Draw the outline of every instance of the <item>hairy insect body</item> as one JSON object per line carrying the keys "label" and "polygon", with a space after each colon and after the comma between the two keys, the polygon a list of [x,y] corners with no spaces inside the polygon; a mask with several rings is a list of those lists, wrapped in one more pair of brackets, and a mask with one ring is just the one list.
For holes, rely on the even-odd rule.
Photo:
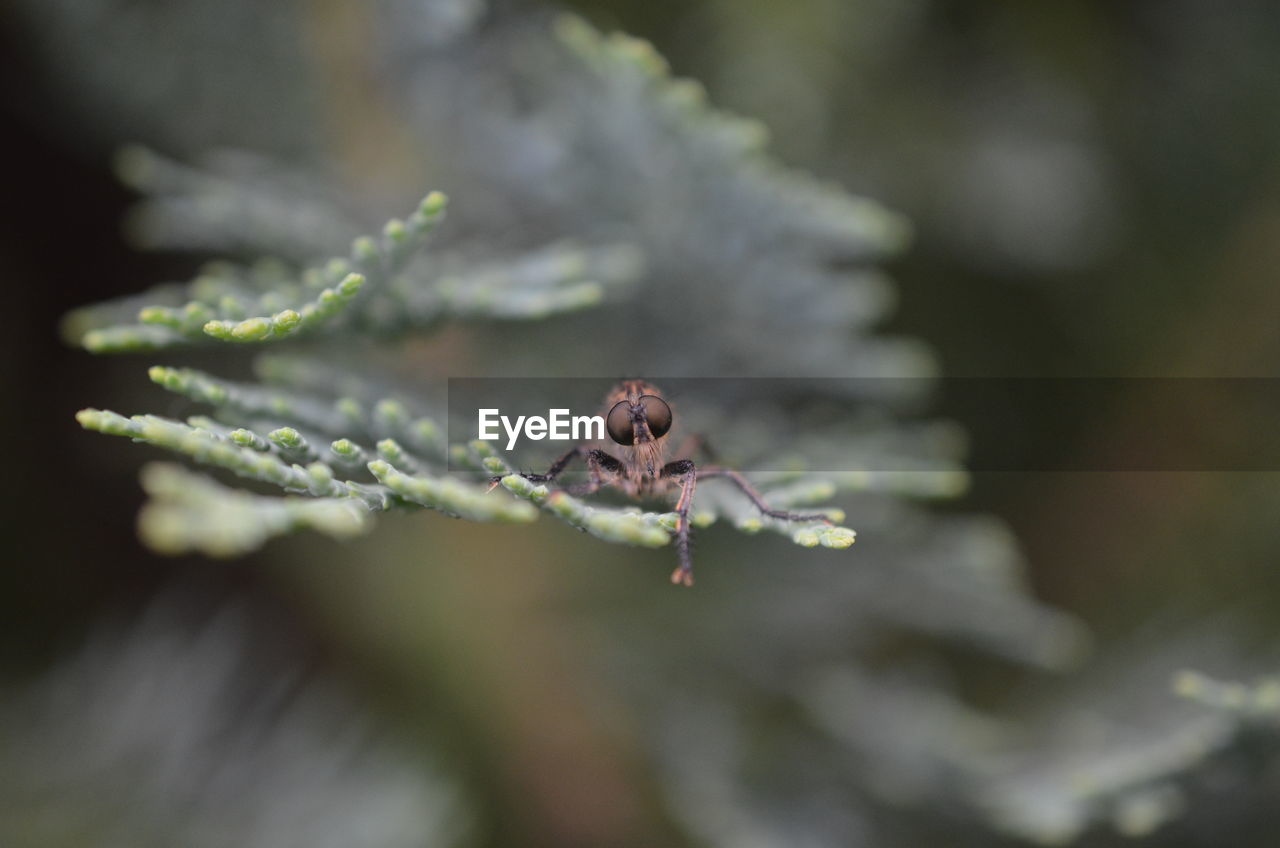
{"label": "hairy insect body", "polygon": [[719,477],[734,483],[764,515],[781,520],[832,522],[823,514],[801,514],[772,509],[742,475],[734,470],[711,467],[699,467],[688,457],[665,462],[669,443],[668,438],[674,419],[672,409],[655,386],[643,380],[623,380],[608,394],[604,407],[605,430],[614,453],[585,444],[579,445],[554,463],[546,473],[522,475],[532,482],[549,483],[557,479],[575,457],[583,457],[588,471],[586,485],[569,487],[571,494],[590,494],[605,486],[617,488],[632,498],[667,498],[675,487],[679,490],[674,509],[678,517],[675,539],[678,565],[671,577],[673,583],[688,586],[693,585],[689,516],[697,483],[703,479]]}
{"label": "hairy insect body", "polygon": [[[667,436],[673,417],[669,407],[654,386],[642,380],[626,380],[616,386],[606,399],[603,412],[606,422],[606,431],[616,444],[614,455],[622,466],[617,484],[631,497],[658,497],[669,492],[672,481],[661,475],[668,441]],[[658,404],[665,408],[665,426],[659,426],[661,422],[650,425],[649,409],[659,413]],[[646,397],[657,401],[645,401]]]}

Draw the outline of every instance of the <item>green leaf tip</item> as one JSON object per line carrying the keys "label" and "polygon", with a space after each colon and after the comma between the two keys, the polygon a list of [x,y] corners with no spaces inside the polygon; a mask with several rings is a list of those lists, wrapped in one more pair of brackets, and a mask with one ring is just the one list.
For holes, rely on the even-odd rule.
{"label": "green leaf tip", "polygon": [[488,441],[477,439],[468,443],[468,447],[477,457],[486,458],[495,456],[492,445]]}
{"label": "green leaf tip", "polygon": [[380,457],[390,463],[411,469],[415,468],[418,464],[404,449],[395,439],[386,438],[376,442],[375,449]]}
{"label": "green leaf tip", "polygon": [[272,333],[273,325],[269,318],[257,317],[238,322],[230,328],[230,336],[237,341],[259,341]]}
{"label": "green leaf tip", "polygon": [[150,351],[176,345],[182,340],[182,336],[176,333],[170,327],[144,324],[137,325],[122,325],[89,330],[80,337],[80,345],[89,353],[124,353]]}
{"label": "green leaf tip", "polygon": [[240,428],[229,432],[228,438],[239,446],[261,451],[269,450],[270,446],[268,442],[252,431],[244,428]]}
{"label": "green leaf tip", "polygon": [[691,525],[696,528],[706,528],[712,526],[717,520],[717,516],[714,512],[699,510],[695,510],[690,518]]}
{"label": "green leaf tip", "polygon": [[[220,304],[221,313],[234,317],[208,320],[200,327],[206,336],[222,341],[250,343],[287,337],[307,328],[318,326],[342,312],[368,281],[363,274],[346,271],[347,265],[343,260],[330,270],[335,276],[340,273],[346,274],[335,287],[322,289],[313,301],[304,304],[298,309],[284,308],[268,316],[263,315],[244,318],[235,317],[243,312],[235,299],[223,298]],[[185,326],[192,317],[203,317],[207,310],[193,309],[193,304],[188,304],[186,320],[177,318],[171,310],[158,311],[151,309],[143,310],[157,322],[174,326]],[[263,296],[259,307],[280,299],[272,296]]]}
{"label": "green leaf tip", "polygon": [[94,431],[105,432],[105,413],[101,410],[90,408],[85,408],[77,412],[75,416],[78,423],[85,429]]}
{"label": "green leaf tip", "polygon": [[792,535],[797,544],[807,547],[821,546],[836,549],[846,549],[854,543],[857,534],[852,530],[844,527],[819,525],[798,529]]}
{"label": "green leaf tip", "polygon": [[292,332],[299,324],[301,320],[299,313],[291,309],[285,309],[272,316],[272,330],[278,334],[286,334]]}
{"label": "green leaf tip", "polygon": [[194,400],[219,406],[227,403],[229,399],[228,389],[222,384],[202,373],[191,369],[177,368],[156,365],[148,369],[148,376],[155,383],[170,391],[186,396]]}
{"label": "green leaf tip", "polygon": [[367,281],[364,275],[356,272],[352,272],[347,274],[338,287],[338,292],[345,297],[349,297],[353,296],[360,291]]}
{"label": "green leaf tip", "polygon": [[407,418],[407,412],[404,404],[397,400],[390,398],[384,398],[376,403],[374,410],[375,416],[401,421]]}
{"label": "green leaf tip", "polygon": [[[506,474],[500,481],[501,485],[509,491],[518,496],[539,504],[546,502],[549,491],[545,485],[535,483],[518,474]],[[491,457],[485,459],[495,459]]]}
{"label": "green leaf tip", "polygon": [[162,306],[149,306],[141,309],[138,314],[138,319],[142,324],[162,325],[180,329],[182,323],[181,319],[173,309]]}
{"label": "green leaf tip", "polygon": [[408,232],[404,221],[397,218],[392,218],[385,224],[383,232],[384,237],[393,242],[402,242],[407,238]]}
{"label": "green leaf tip", "polygon": [[463,483],[452,478],[405,474],[384,460],[373,460],[366,465],[371,474],[395,493],[412,502],[471,520],[522,523],[532,522],[538,517],[536,508],[524,501],[492,496],[487,489]]}
{"label": "green leaf tip", "polygon": [[363,264],[369,264],[376,260],[379,254],[377,245],[374,239],[366,235],[363,235],[353,239],[351,251],[353,257],[359,262]]}
{"label": "green leaf tip", "polygon": [[448,199],[447,195],[439,191],[431,191],[422,200],[419,208],[419,212],[426,216],[432,217],[437,216],[443,212],[446,208],[448,203]]}
{"label": "green leaf tip", "polygon": [[296,449],[304,446],[305,442],[297,430],[290,427],[282,427],[268,433],[268,438],[283,448]]}
{"label": "green leaf tip", "polygon": [[563,520],[599,538],[620,543],[649,547],[660,547],[669,544],[670,536],[667,531],[647,520],[642,513],[626,510],[615,510],[594,508],[562,491],[553,491],[545,500],[546,507]]}
{"label": "green leaf tip", "polygon": [[160,553],[170,555],[197,552],[216,557],[237,556],[256,549],[272,537],[301,529],[311,529],[342,541],[364,533],[372,526],[372,516],[360,504],[348,498],[265,497],[225,487],[205,476],[169,463],[153,463],[143,468],[142,485],[151,498],[138,516],[139,536],[147,546]]}

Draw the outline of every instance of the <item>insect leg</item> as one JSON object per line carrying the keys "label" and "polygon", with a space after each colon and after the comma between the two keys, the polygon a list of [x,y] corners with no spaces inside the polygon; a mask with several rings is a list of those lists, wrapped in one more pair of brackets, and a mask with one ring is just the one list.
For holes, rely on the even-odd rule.
{"label": "insect leg", "polygon": [[574,458],[591,453],[582,445],[578,445],[553,463],[545,474],[522,474],[529,482],[540,483],[553,482],[565,469]]}
{"label": "insect leg", "polygon": [[[575,457],[580,456],[584,457],[590,476],[587,482],[579,486],[571,486],[566,489],[572,494],[586,494],[596,491],[604,482],[601,474],[601,470],[616,474],[621,472],[622,467],[618,460],[604,451],[588,448],[584,445],[578,445],[553,463],[545,474],[521,474],[525,479],[535,483],[550,483],[555,481],[565,470]],[[490,491],[501,483],[502,476],[490,477]]]}
{"label": "insect leg", "polygon": [[[553,463],[545,474],[521,474],[526,480],[536,483],[552,482],[560,475],[575,457],[588,452],[585,446],[579,444]],[[490,478],[489,492],[500,484],[502,476],[495,476]]]}
{"label": "insect leg", "polygon": [[681,479],[681,493],[676,505],[676,511],[679,517],[677,526],[676,543],[679,565],[671,576],[671,581],[677,585],[692,586],[693,580],[690,547],[690,529],[689,514],[698,476],[698,470],[690,459],[672,461],[662,468],[661,477]]}
{"label": "insect leg", "polygon": [[697,474],[698,478],[709,478],[720,477],[729,479],[743,492],[764,515],[781,520],[794,521],[820,521],[829,525],[833,522],[825,515],[820,513],[808,514],[775,509],[769,506],[762,496],[746,479],[743,475],[734,470],[717,468],[703,468],[698,470]]}
{"label": "insect leg", "polygon": [[601,474],[602,470],[616,476],[622,472],[622,465],[615,457],[601,450],[593,449],[584,452],[589,473],[589,478],[585,483],[565,488],[572,495],[578,495],[591,494],[600,488],[605,482]]}

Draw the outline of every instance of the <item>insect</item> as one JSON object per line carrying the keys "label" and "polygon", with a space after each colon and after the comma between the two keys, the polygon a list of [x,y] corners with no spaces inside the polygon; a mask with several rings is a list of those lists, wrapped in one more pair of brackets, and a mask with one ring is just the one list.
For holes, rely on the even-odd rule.
{"label": "insect", "polygon": [[618,488],[631,498],[662,498],[678,488],[675,510],[678,517],[676,540],[678,564],[670,579],[676,585],[693,586],[689,515],[697,483],[707,478],[724,478],[736,485],[764,515],[780,520],[832,523],[824,514],[802,514],[771,508],[758,491],[738,471],[711,466],[699,467],[688,457],[665,462],[669,447],[668,436],[674,420],[672,409],[656,387],[643,380],[624,380],[612,390],[605,400],[605,431],[615,446],[616,455],[587,444],[578,445],[553,463],[545,474],[522,474],[533,483],[553,483],[577,457],[581,457],[587,466],[588,478],[586,483],[565,489],[574,495],[589,494],[607,486]]}

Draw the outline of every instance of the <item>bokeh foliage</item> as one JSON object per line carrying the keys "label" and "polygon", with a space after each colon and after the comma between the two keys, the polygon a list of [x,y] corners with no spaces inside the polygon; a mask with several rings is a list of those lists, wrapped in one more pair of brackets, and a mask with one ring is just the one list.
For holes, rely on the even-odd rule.
{"label": "bokeh foliage", "polygon": [[[150,467],[142,532],[161,548],[246,551],[281,530],[312,525],[346,535],[365,528],[364,508],[417,503],[472,517],[532,518],[527,502],[423,474],[446,447],[431,439],[430,380],[448,373],[593,373],[926,376],[937,367],[924,345],[875,331],[893,312],[895,288],[878,266],[906,242],[903,218],[775,164],[760,126],[708,109],[700,85],[670,78],[652,47],[517,3],[385,2],[358,13],[331,5],[259,12],[249,4],[58,2],[29,11],[36,43],[51,55],[77,55],[56,74],[104,139],[145,142],[176,157],[130,152],[123,176],[147,195],[131,224],[142,243],[234,258],[191,281],[71,317],[66,332],[96,349],[166,345],[152,380],[203,405],[194,418],[85,416],[82,424],[145,440],[320,500],[227,488],[171,466]],[[1269,688],[1215,683],[1187,667],[1250,681],[1267,653],[1245,654],[1231,617],[1117,637],[1084,670],[1045,681],[1081,660],[1087,640],[1078,621],[1033,599],[1017,544],[999,521],[921,507],[902,490],[825,480],[860,539],[848,552],[798,551],[784,540],[702,529],[697,594],[675,598],[661,579],[670,551],[629,551],[528,526],[479,538],[434,516],[328,549],[299,536],[275,555],[301,559],[283,580],[325,634],[383,671],[430,754],[446,753],[441,783],[400,782],[409,792],[478,811],[470,839],[508,844],[620,841],[720,844],[992,844],[1149,837],[1175,844],[1244,844],[1268,829],[1265,799],[1273,743]],[[1017,54],[1017,16],[942,11],[930,3],[750,4],[709,2],[692,13],[705,37],[681,58],[728,100],[770,118],[789,154],[910,208],[925,237],[915,262],[938,307],[927,317],[943,339],[981,293],[976,277],[1059,284],[1111,255],[1124,205],[1094,133],[1103,120],[1073,109],[1051,69],[1011,80],[970,57],[956,70],[957,43]],[[431,187],[451,194],[450,219],[401,267],[395,244],[429,214],[350,245]],[[1176,201],[1179,150],[1204,150],[1174,133],[1168,146],[1134,143],[1130,158]],[[324,797],[369,821],[380,816],[354,801],[386,788],[379,769],[339,769],[351,779]],[[1167,15],[1145,6],[1133,26],[1169,19],[1167,43],[1200,43],[1196,12]],[[1076,34],[1106,32],[1100,11],[1047,16]],[[1038,54],[1070,68],[1076,40],[1045,37]],[[977,106],[958,108],[940,79],[968,79]],[[392,815],[409,830],[450,842],[460,831]],[[846,411],[873,409],[896,423],[884,398],[838,398]],[[919,449],[961,461],[961,446],[941,432]],[[1152,281],[1163,265],[1134,254],[1120,266]],[[280,756],[302,764],[330,729]],[[244,345],[272,344],[244,379]],[[663,520],[650,514],[624,531],[649,536]],[[904,53],[915,32],[953,34]],[[644,18],[659,37],[685,17]],[[814,404],[801,389],[763,406]],[[163,65],[184,69],[174,85],[156,84]],[[176,819],[163,826],[170,839],[200,822]],[[1225,100],[1209,85],[1196,102],[1216,108]],[[533,571],[581,580],[549,588]],[[1134,339],[1114,334],[1097,348],[1125,349]],[[958,493],[954,473],[925,491]],[[1064,519],[1049,538],[1081,535]],[[200,101],[190,80],[216,80]],[[975,342],[969,368],[993,353]],[[1127,296],[1091,289],[1115,308]],[[982,691],[965,672],[1000,681]],[[241,844],[275,844],[263,830]],[[40,756],[17,761],[39,776]]]}

